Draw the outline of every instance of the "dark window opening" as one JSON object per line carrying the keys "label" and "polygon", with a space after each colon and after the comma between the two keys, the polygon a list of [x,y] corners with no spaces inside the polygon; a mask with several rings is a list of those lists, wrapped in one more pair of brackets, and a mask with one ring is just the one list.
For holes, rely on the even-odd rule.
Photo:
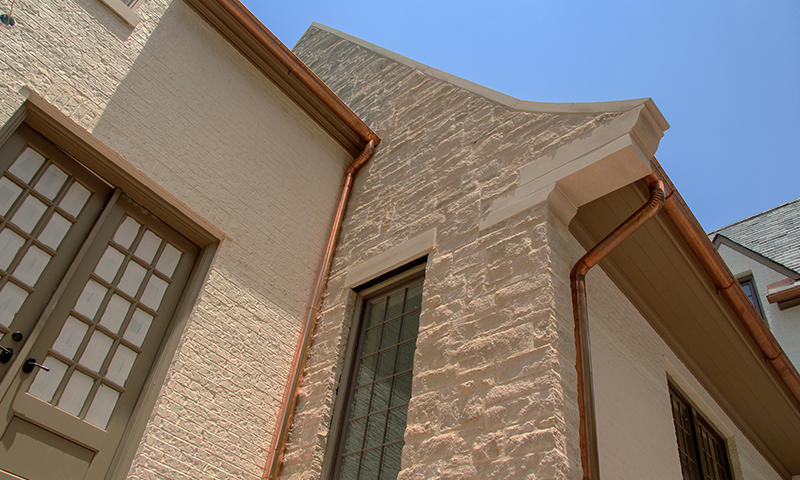
{"label": "dark window opening", "polygon": [[670,385],[670,393],[672,408],[682,472],[682,479],[687,480],[732,480],[731,472],[724,438],[716,432],[706,420],[694,410],[687,400]]}

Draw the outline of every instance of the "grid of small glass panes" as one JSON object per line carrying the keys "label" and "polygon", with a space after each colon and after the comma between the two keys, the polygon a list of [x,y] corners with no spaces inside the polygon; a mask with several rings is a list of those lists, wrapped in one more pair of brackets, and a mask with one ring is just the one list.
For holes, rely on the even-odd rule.
{"label": "grid of small glass panes", "polygon": [[176,247],[130,216],[126,216],[119,226],[78,298],[52,347],[44,363],[50,372],[39,372],[27,392],[49,403],[100,428],[105,429],[135,362],[157,313],[182,254]]}
{"label": "grid of small glass panes", "polygon": [[91,193],[72,176],[31,148],[26,148],[0,179],[0,214],[2,221],[0,228],[0,334],[8,333],[9,326],[27,298],[32,293],[39,278],[57,252],[62,241],[77,220]]}
{"label": "grid of small glass panes", "polygon": [[363,334],[363,344],[356,377],[341,465],[340,479],[395,479],[399,472],[408,405],[411,396],[412,368],[419,322],[422,293],[422,279],[393,293],[368,301],[365,313],[366,328]]}

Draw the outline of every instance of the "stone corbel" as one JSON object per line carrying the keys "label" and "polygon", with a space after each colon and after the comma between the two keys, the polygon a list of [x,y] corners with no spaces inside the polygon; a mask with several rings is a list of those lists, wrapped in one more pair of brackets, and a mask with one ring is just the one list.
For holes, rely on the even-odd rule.
{"label": "stone corbel", "polygon": [[519,184],[516,189],[494,200],[487,212],[480,221],[480,230],[485,229],[526,210],[547,201],[565,223],[569,223],[579,207],[642,178],[650,173],[650,160],[655,153],[663,133],[669,126],[653,102],[648,99],[637,106],[605,124],[521,168],[519,172]]}

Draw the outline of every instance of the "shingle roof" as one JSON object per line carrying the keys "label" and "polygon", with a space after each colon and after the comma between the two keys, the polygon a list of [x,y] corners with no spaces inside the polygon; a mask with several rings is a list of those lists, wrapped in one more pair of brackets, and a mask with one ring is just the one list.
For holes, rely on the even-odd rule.
{"label": "shingle roof", "polygon": [[709,233],[709,237],[713,240],[714,236],[719,234],[800,274],[800,198],[744,219]]}

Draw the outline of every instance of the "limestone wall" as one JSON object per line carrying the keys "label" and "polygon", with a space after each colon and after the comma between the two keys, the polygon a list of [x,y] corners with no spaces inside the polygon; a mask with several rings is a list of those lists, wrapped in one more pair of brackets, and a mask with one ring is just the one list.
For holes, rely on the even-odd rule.
{"label": "limestone wall", "polygon": [[566,316],[552,271],[568,261],[553,254],[554,215],[546,204],[480,231],[479,220],[493,200],[518,184],[518,168],[611,119],[614,114],[550,114],[519,111],[436,78],[312,27],[295,48],[296,53],[382,137],[382,143],[357,179],[343,227],[304,379],[283,473],[284,479],[320,478],[334,398],[352,318],[354,297],[347,283],[347,273],[376,258],[392,258],[392,252],[408,240],[435,229],[435,249],[428,256],[413,385],[400,478],[513,478],[533,474],[541,478],[574,478],[579,470],[575,392],[574,351],[570,318]]}
{"label": "limestone wall", "polygon": [[230,237],[222,242],[159,396],[130,473],[130,478],[260,478],[302,317],[330,223],[343,172],[351,157],[182,1],[142,0],[136,10],[143,20],[132,29],[97,0],[16,1],[16,27],[3,29],[0,38],[0,124],[4,123],[24,102],[23,86],[37,93]]}

